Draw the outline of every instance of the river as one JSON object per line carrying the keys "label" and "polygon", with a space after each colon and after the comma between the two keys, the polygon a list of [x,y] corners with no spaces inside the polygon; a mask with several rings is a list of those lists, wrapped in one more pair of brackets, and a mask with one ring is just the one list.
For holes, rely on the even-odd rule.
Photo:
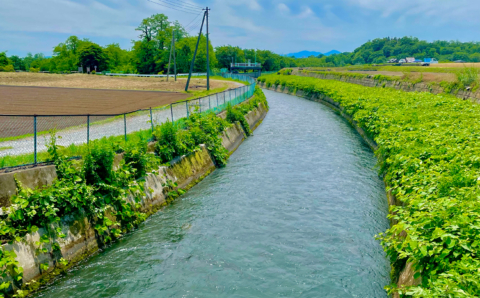
{"label": "river", "polygon": [[323,105],[300,98],[265,90],[271,108],[268,115],[251,138],[247,139],[231,157],[227,166],[217,170],[171,205],[151,217],[136,230],[62,276],[34,297],[293,297],[387,297],[383,287],[389,283],[389,263],[379,243],[373,236],[388,229],[387,211],[388,207],[384,186],[375,169],[376,159],[357,133],[339,116]]}

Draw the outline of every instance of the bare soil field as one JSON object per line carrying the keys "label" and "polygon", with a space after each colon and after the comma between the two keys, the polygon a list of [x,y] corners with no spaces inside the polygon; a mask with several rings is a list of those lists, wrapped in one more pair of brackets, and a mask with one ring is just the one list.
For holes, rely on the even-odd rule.
{"label": "bare soil field", "polygon": [[[185,93],[173,92],[151,91],[109,90],[64,88],[34,87],[0,86],[0,115],[46,115],[97,114],[118,114],[170,104],[187,98],[192,95]],[[0,116],[0,138],[17,136],[33,133],[33,117],[14,117]],[[44,117],[38,118],[37,131],[44,131],[54,128],[60,129],[85,124],[87,120],[87,116],[77,117]],[[93,117],[91,121],[97,121],[109,118],[107,115],[100,117]]]}
{"label": "bare soil field", "polygon": [[[167,83],[166,78],[136,77],[114,77],[98,75],[74,74],[69,74],[65,75],[61,74],[25,73],[18,73],[0,72],[0,85],[21,86],[55,87],[72,88],[105,89],[136,90],[165,91],[171,91],[180,92],[184,91],[187,78],[178,78],[176,83],[172,77]],[[210,85],[211,89],[222,88],[234,88],[241,85],[240,83],[218,80],[211,80]],[[192,77],[190,84],[189,90],[206,90],[206,80]]]}
{"label": "bare soil field", "polygon": [[1,101],[0,108],[0,114],[19,115],[56,115],[79,114],[118,114],[152,107],[156,107],[173,103],[187,98],[192,95],[186,93],[172,92],[144,91],[112,90],[81,89],[69,88],[28,87],[7,86],[0,86]]}

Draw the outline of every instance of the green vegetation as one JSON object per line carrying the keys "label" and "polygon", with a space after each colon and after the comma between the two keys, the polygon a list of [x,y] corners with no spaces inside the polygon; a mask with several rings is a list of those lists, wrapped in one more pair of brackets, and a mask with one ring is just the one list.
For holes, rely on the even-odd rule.
{"label": "green vegetation", "polygon": [[[0,217],[0,239],[4,243],[22,242],[25,235],[43,230],[40,240],[35,245],[36,253],[50,254],[55,260],[57,268],[66,268],[68,262],[57,252],[61,249],[58,240],[66,237],[61,227],[62,218],[68,215],[86,216],[94,227],[100,243],[106,244],[118,238],[135,227],[146,219],[147,213],[141,211],[140,201],[145,195],[145,184],[143,177],[150,173],[155,173],[161,164],[166,164],[176,157],[197,151],[200,144],[204,144],[218,167],[224,166],[228,158],[228,151],[222,146],[220,135],[231,123],[216,116],[211,110],[203,113],[195,113],[174,123],[168,122],[156,127],[153,135],[157,142],[154,154],[147,152],[147,140],[152,136],[150,131],[143,131],[129,136],[128,143],[115,142],[115,138],[94,141],[80,148],[84,155],[83,162],[72,160],[64,154],[69,149],[58,147],[55,131],[51,132],[48,150],[48,159],[55,162],[58,178],[50,186],[33,190],[25,188],[17,181],[18,194],[11,198],[12,206],[4,208],[5,214]],[[2,249],[0,251],[0,297],[11,294],[9,290],[13,284],[18,288],[22,288],[23,271],[16,259],[15,252]],[[257,86],[254,97],[247,103],[242,104],[242,111],[250,110],[262,103],[268,107],[264,93]],[[184,192],[170,180],[164,185],[169,203]],[[28,287],[17,292],[16,296],[23,297],[39,286],[33,281]],[[123,152],[123,158],[114,170],[115,153]],[[40,264],[41,272],[49,269],[49,263]]]}
{"label": "green vegetation", "polygon": [[399,206],[390,206],[391,228],[378,236],[392,263],[392,279],[395,283],[400,273],[407,261],[414,263],[415,277],[421,279],[421,285],[400,289],[394,284],[386,287],[389,293],[397,291],[406,296],[421,297],[476,297],[480,295],[479,273],[480,269],[480,199],[479,179],[480,175],[479,149],[480,127],[480,106],[448,95],[435,95],[428,93],[412,93],[380,88],[372,88],[340,82],[305,77],[272,75],[258,78],[268,85],[283,85],[293,92],[301,89],[308,94],[322,94],[339,103],[343,108],[343,112],[353,117],[356,122],[378,145],[376,152],[380,172],[386,183],[388,192],[396,196]]}
{"label": "green vegetation", "polygon": [[474,67],[466,67],[462,69],[459,69],[456,73],[457,81],[463,85],[464,86],[472,86],[476,84],[478,84],[479,74],[479,69]]}
{"label": "green vegetation", "polygon": [[451,61],[462,60],[468,62],[480,62],[480,43],[478,42],[440,41],[429,42],[420,40],[414,37],[388,38],[379,38],[369,41],[357,48],[351,53],[334,54],[325,58],[326,66],[337,66],[378,63],[384,63],[393,58],[401,59],[408,57],[415,57],[416,59],[435,58],[440,61]]}

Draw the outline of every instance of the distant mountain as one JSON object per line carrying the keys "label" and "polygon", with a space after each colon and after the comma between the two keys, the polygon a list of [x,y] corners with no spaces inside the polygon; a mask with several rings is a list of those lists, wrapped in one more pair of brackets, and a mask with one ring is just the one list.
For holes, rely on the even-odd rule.
{"label": "distant mountain", "polygon": [[[311,51],[302,51],[300,52],[287,54],[286,56],[289,57],[302,58],[306,58],[312,56],[317,56],[323,53],[319,52]],[[333,50],[328,52],[323,54],[323,55],[328,56],[332,54],[336,54],[340,53],[340,52],[336,50]]]}
{"label": "distant mountain", "polygon": [[342,53],[336,50],[331,50],[333,51],[330,51],[326,53],[324,53],[325,56],[329,56],[333,54],[338,54]]}
{"label": "distant mountain", "polygon": [[306,58],[312,56],[317,56],[322,53],[318,52],[312,51],[302,51],[300,52],[287,54],[286,56],[290,57],[301,58]]}

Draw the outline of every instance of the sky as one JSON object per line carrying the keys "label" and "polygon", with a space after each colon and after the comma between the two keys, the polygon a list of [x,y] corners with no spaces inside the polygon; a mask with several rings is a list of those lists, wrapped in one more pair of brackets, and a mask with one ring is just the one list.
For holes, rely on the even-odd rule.
{"label": "sky", "polygon": [[413,36],[427,41],[440,40],[480,41],[480,1],[476,0],[270,0],[41,0],[1,0],[0,19],[0,51],[7,51],[7,55],[25,56],[28,52],[43,53],[47,56],[52,56],[53,47],[73,35],[88,39],[101,45],[118,43],[124,48],[130,48],[132,40],[138,38],[138,33],[135,29],[143,19],[157,13],[166,14],[170,20],[177,20],[189,29],[191,35],[198,34],[201,18],[201,7],[210,7],[210,37],[214,46],[231,45],[247,48],[267,49],[280,54],[292,53],[304,50],[326,52],[334,49],[342,52],[351,51],[365,42],[375,38]]}

